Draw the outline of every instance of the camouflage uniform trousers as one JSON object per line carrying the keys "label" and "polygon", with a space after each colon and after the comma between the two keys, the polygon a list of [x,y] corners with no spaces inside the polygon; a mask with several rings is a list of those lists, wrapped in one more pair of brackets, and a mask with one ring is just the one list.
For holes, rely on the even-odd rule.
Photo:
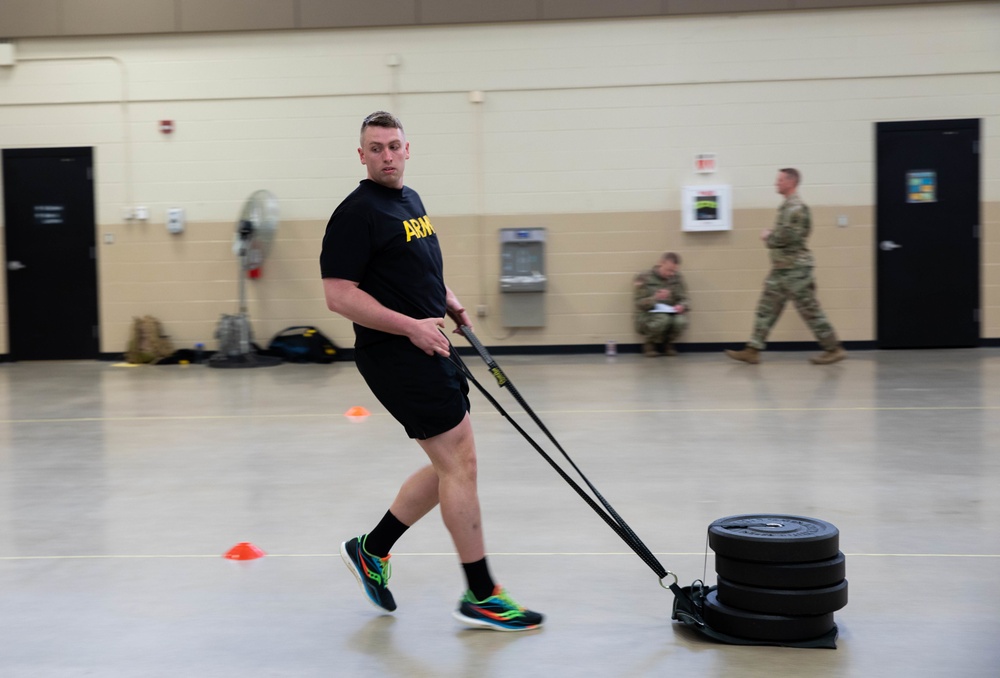
{"label": "camouflage uniform trousers", "polygon": [[767,337],[780,316],[787,302],[790,298],[800,315],[808,326],[824,350],[833,350],[840,344],[834,330],[821,308],[816,298],[816,289],[812,267],[794,267],[786,269],[773,269],[765,281],[763,291],[756,310],[752,337],[747,345],[758,350],[764,350]]}
{"label": "camouflage uniform trousers", "polygon": [[637,318],[637,331],[648,341],[654,343],[673,343],[684,331],[687,327],[688,321],[686,314],[674,313],[657,313],[645,312]]}

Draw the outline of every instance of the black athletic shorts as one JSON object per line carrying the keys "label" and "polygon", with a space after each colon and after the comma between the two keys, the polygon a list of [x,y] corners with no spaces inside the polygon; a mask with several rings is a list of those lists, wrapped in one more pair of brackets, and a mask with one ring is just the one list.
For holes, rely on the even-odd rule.
{"label": "black athletic shorts", "polygon": [[376,398],[405,429],[409,437],[423,440],[451,430],[459,424],[470,409],[467,379],[449,359],[436,354],[429,356],[415,346],[405,336],[393,338],[355,349],[356,365]]}

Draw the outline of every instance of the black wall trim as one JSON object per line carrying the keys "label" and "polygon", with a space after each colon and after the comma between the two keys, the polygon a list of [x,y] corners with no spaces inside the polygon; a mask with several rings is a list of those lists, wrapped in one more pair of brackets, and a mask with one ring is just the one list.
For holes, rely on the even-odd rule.
{"label": "black wall trim", "polygon": [[[502,347],[487,347],[492,355],[539,355],[546,354],[563,355],[605,353],[605,344],[586,344],[582,345],[520,346]],[[687,343],[675,345],[679,353],[705,353],[720,352],[728,348],[741,348],[744,344],[736,342],[727,343]],[[774,342],[768,344],[768,351],[819,351],[816,342]],[[854,342],[843,342],[847,350],[872,350],[876,348],[875,341],[858,341]],[[642,345],[638,343],[617,345],[617,353],[622,354],[640,353]],[[475,355],[474,350],[470,347],[459,347],[460,355]]]}
{"label": "black wall trim", "polygon": [[[492,355],[570,355],[603,354],[605,350],[605,344],[576,344],[572,345],[509,346],[486,347]],[[675,345],[679,353],[707,353],[720,352],[726,349],[740,348],[744,345],[736,341],[725,343],[688,343]],[[816,342],[805,342],[772,342],[768,344],[767,351],[819,351]],[[863,341],[846,341],[842,343],[847,350],[862,351],[878,350],[877,344],[873,339]],[[617,344],[618,354],[637,354],[641,352],[641,344]],[[105,361],[120,362],[124,360],[124,353],[101,353],[98,360]],[[354,348],[340,348],[339,352],[342,361],[354,361]],[[981,338],[980,347],[1000,347],[1000,338]],[[477,355],[471,346],[459,346],[458,350],[461,356],[473,356]],[[8,354],[0,354],[0,362],[10,362]]]}

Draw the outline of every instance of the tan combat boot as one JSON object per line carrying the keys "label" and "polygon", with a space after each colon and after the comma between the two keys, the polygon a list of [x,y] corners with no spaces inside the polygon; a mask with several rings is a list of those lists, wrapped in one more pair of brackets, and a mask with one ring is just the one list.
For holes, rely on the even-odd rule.
{"label": "tan combat boot", "polygon": [[655,345],[652,341],[648,341],[643,344],[642,352],[645,357],[657,357],[661,354],[657,350]]}
{"label": "tan combat boot", "polygon": [[729,357],[735,360],[745,362],[751,364],[758,364],[760,361],[759,350],[750,346],[746,346],[745,348],[739,351],[725,349],[725,354]]}
{"label": "tan combat boot", "polygon": [[664,355],[669,356],[677,356],[678,353],[673,343],[666,343],[664,351]]}
{"label": "tan combat boot", "polygon": [[817,365],[826,365],[838,362],[846,358],[847,354],[843,347],[839,345],[832,350],[828,350],[810,359],[810,362]]}

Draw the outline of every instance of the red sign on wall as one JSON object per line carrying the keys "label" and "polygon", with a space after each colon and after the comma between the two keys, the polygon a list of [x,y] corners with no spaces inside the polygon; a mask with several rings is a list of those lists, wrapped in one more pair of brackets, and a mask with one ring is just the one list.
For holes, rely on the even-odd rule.
{"label": "red sign on wall", "polygon": [[716,171],[716,155],[713,153],[706,153],[704,154],[697,154],[695,160],[695,168],[697,173],[712,173]]}

